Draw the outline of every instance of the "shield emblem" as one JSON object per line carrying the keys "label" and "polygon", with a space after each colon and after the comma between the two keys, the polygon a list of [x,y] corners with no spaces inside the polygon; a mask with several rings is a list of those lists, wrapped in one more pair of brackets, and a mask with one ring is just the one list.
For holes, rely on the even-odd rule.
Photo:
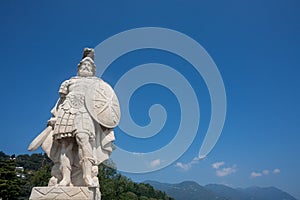
{"label": "shield emblem", "polygon": [[85,100],[86,106],[88,111],[93,118],[93,119],[99,123],[103,126],[109,128],[113,128],[117,126],[119,122],[120,118],[120,108],[118,99],[114,91],[111,86],[102,80],[99,79],[89,86],[88,90],[86,91]]}

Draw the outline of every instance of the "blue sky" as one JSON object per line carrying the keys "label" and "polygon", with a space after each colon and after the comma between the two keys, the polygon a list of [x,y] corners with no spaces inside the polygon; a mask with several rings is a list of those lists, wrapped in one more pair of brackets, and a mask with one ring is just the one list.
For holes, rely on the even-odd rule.
{"label": "blue sky", "polygon": [[[210,100],[206,86],[202,78],[196,74],[191,65],[179,57],[164,51],[149,49],[131,52],[117,59],[103,75],[103,79],[114,86],[123,73],[138,65],[146,63],[160,63],[171,66],[186,76],[195,90],[201,109],[201,118],[197,135],[191,146],[181,157],[168,167],[159,171],[142,174],[123,173],[135,181],[154,180],[173,183],[191,179],[203,185],[210,183],[222,183],[233,187],[262,186],[276,186],[300,198],[298,183],[300,176],[299,144],[300,138],[299,132],[300,116],[299,71],[300,33],[299,12],[300,4],[299,0],[275,1],[240,1],[231,1],[118,1],[88,1],[84,3],[77,1],[4,1],[0,3],[1,43],[0,51],[2,68],[2,93],[1,135],[0,150],[8,154],[27,154],[27,147],[30,142],[45,126],[50,115],[50,111],[58,96],[57,91],[62,81],[76,75],[76,68],[84,47],[94,47],[111,36],[130,29],[144,27],[163,27],[181,32],[192,38],[204,47],[218,67],[225,86],[227,99],[227,112],[225,124],[222,134],[216,146],[206,159],[199,161],[193,159],[197,156],[209,123],[210,115]],[[116,128],[117,145],[130,151],[147,152],[155,150],[166,145],[175,135],[180,117],[180,110],[178,102],[170,90],[158,85],[146,85],[135,92],[129,105],[132,118],[141,126],[149,124],[148,109],[152,104],[161,103],[165,108],[168,116],[164,129],[154,137],[146,140],[133,138]]]}

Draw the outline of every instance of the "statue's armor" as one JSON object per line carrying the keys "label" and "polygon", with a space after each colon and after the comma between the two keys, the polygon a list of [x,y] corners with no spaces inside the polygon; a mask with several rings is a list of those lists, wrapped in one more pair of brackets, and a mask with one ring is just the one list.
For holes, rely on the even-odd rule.
{"label": "statue's armor", "polygon": [[84,132],[88,134],[92,139],[95,135],[95,129],[93,120],[87,110],[85,104],[85,93],[91,84],[99,78],[93,77],[74,77],[69,80],[65,81],[61,86],[59,92],[61,96],[65,95],[65,98],[62,98],[62,102],[58,104],[58,109],[57,107],[58,113],[56,123],[54,129],[54,139],[59,139],[67,137],[73,137],[79,132]]}

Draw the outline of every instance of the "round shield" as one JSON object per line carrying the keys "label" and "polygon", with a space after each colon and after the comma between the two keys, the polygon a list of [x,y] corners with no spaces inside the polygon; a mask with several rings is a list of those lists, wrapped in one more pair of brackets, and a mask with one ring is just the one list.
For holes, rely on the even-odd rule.
{"label": "round shield", "polygon": [[117,126],[119,122],[120,118],[120,109],[119,102],[115,93],[111,86],[102,80],[99,79],[89,86],[88,90],[86,91],[85,100],[86,106],[88,111],[93,118],[93,119],[99,123],[103,126],[109,128],[113,128]]}

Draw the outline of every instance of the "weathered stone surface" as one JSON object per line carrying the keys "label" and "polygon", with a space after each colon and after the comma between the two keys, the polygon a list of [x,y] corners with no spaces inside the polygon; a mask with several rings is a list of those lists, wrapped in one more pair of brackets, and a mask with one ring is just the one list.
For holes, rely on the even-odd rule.
{"label": "weathered stone surface", "polygon": [[29,199],[32,200],[72,200],[100,200],[101,198],[100,192],[98,188],[92,187],[34,187],[32,190],[31,195]]}

